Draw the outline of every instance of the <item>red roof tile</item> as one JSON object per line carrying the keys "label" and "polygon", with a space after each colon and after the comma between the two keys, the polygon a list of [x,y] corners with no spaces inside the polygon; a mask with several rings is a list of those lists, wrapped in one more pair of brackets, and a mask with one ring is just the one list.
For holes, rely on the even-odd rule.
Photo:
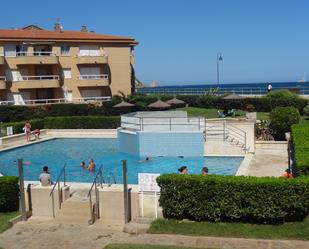
{"label": "red roof tile", "polygon": [[69,31],[65,30],[60,32],[61,31],[56,31],[32,29],[28,29],[22,30],[24,29],[10,30],[0,29],[0,40],[8,40],[13,39],[21,40],[19,39],[28,40],[26,39],[33,40],[37,40],[35,39],[42,40],[74,40],[97,41],[113,41],[126,42],[130,43],[137,44],[134,38],[118,36],[101,34],[77,31]]}

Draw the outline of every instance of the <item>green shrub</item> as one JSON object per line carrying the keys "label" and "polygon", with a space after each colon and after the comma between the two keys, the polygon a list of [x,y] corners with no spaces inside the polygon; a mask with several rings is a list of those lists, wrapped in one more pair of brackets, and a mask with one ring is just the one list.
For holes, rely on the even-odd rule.
{"label": "green shrub", "polygon": [[161,188],[160,203],[163,209],[163,214],[165,218],[188,219],[199,221],[238,221],[258,223],[281,223],[287,221],[294,221],[303,220],[309,213],[309,178],[302,178],[290,180],[282,178],[260,177],[247,177],[225,176],[207,175],[209,176],[197,175],[186,175],[166,174],[159,177],[157,181]]}
{"label": "green shrub", "polygon": [[[42,119],[36,119],[30,120],[32,128],[32,130],[37,129],[117,129],[120,125],[120,117],[116,116],[72,116],[74,117],[68,116],[70,117],[50,117]],[[15,134],[23,133],[24,122],[12,122],[10,123],[4,123],[2,126],[4,127],[13,126],[14,135]]]}
{"label": "green shrub", "polygon": [[307,106],[303,108],[303,113],[305,116],[309,116],[309,105],[307,105]]}
{"label": "green shrub", "polygon": [[13,176],[3,176],[1,177],[0,178],[0,212],[8,212],[17,211],[19,208],[19,191],[18,178]]}
{"label": "green shrub", "polygon": [[277,140],[285,140],[285,132],[290,132],[291,130],[291,125],[299,123],[300,119],[300,115],[298,110],[296,108],[292,107],[277,107],[271,111],[270,116],[270,129],[272,130],[272,134],[275,138]]}
{"label": "green shrub", "polygon": [[112,117],[98,116],[76,116],[72,117],[53,117],[45,118],[44,121],[44,128],[49,129],[115,129],[119,127],[120,125],[120,117],[116,117],[110,116]]}
{"label": "green shrub", "polygon": [[297,125],[293,125],[292,128],[292,138],[294,149],[294,153],[295,167],[298,175],[309,175],[309,124],[299,124]]}

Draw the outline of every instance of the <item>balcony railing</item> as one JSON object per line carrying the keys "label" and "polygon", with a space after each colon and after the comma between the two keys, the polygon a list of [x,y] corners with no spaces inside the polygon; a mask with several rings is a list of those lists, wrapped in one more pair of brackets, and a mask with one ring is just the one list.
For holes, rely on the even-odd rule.
{"label": "balcony railing", "polygon": [[83,56],[91,57],[98,57],[102,56],[103,57],[107,57],[107,54],[105,53],[103,53],[99,51],[86,51],[88,52],[84,51],[86,52],[81,52],[77,53],[78,58],[79,57],[85,57]]}
{"label": "balcony railing", "polygon": [[16,52],[16,56],[55,56],[55,54],[53,52],[49,51],[39,51],[29,52],[23,51],[21,52]]}
{"label": "balcony railing", "polygon": [[0,76],[0,81],[6,81],[6,77],[4,76]]}
{"label": "balcony railing", "polygon": [[78,76],[78,79],[83,80],[93,80],[104,79],[108,79],[108,74],[100,74],[98,75],[82,75]]}
{"label": "balcony railing", "polygon": [[22,76],[21,79],[22,81],[26,81],[41,80],[59,80],[59,75],[44,75],[40,76]]}
{"label": "balcony railing", "polygon": [[102,96],[100,97],[87,97],[75,98],[71,100],[65,99],[66,98],[48,99],[37,99],[27,100],[23,100],[23,103],[19,102],[18,103],[14,101],[1,101],[0,99],[0,105],[25,105],[44,104],[63,103],[81,103],[94,102],[98,101],[99,103],[100,101],[104,102],[112,100],[110,96]]}

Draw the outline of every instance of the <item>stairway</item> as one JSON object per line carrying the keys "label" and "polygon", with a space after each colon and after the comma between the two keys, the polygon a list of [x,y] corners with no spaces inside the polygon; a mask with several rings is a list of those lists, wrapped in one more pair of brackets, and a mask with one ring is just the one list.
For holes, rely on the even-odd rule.
{"label": "stairway", "polygon": [[82,224],[88,224],[88,222],[90,218],[90,209],[89,198],[86,197],[85,190],[79,190],[81,191],[76,191],[72,193],[70,198],[63,202],[61,208],[58,213],[58,214],[55,218],[55,222],[59,223]]}
{"label": "stairway", "polygon": [[208,155],[217,155],[221,154],[236,155],[244,154],[249,149],[246,145],[246,133],[237,127],[229,124],[224,121],[218,121],[211,124],[207,124],[204,131],[205,147],[205,153]]}

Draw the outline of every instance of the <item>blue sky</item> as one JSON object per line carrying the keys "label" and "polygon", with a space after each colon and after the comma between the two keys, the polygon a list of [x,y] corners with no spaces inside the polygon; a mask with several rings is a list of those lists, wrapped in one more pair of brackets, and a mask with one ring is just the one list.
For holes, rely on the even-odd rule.
{"label": "blue sky", "polygon": [[231,83],[296,81],[302,76],[309,80],[309,35],[308,31],[309,15],[309,0],[200,0],[132,0],[128,1],[124,0],[113,1],[99,0],[84,1],[54,0],[47,1],[27,0],[27,4],[23,1],[6,1],[2,3],[2,11],[0,17],[1,28],[21,27],[33,23],[40,25],[46,28],[52,28],[56,18],[60,18],[65,29],[79,29],[81,25],[87,25],[89,29],[101,33],[131,36],[137,39],[141,43],[136,48],[136,76],[145,82],[157,81],[161,84],[192,83],[216,83],[216,52],[222,52],[223,56],[220,73],[222,83]]}

